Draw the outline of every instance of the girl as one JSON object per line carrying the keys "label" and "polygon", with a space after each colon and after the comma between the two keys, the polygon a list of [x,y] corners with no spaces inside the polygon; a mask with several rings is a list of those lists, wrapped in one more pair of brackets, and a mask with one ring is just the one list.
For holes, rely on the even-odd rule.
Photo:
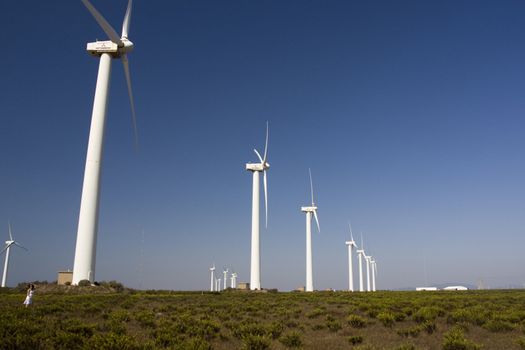
{"label": "girl", "polygon": [[34,284],[29,284],[25,301],[22,303],[24,304],[26,308],[31,304],[32,304],[32,300],[34,293],[35,288]]}

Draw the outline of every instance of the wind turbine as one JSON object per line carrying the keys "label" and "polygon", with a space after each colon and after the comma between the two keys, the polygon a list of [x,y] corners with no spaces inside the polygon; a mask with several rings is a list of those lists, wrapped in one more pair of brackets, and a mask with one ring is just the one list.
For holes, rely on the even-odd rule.
{"label": "wind turbine", "polygon": [[214,290],[214,278],[215,264],[213,264],[213,266],[209,269],[211,273],[211,278],[210,291],[213,292]]}
{"label": "wind turbine", "polygon": [[3,275],[2,280],[1,287],[5,287],[7,278],[9,262],[10,248],[14,245],[19,247],[27,251],[28,249],[24,247],[13,239],[11,227],[10,223],[8,223],[9,239],[10,240],[5,241],[6,246],[0,251],[0,254],[4,252],[5,251],[6,253],[4,267]]}
{"label": "wind turbine", "polygon": [[348,247],[348,253],[349,283],[349,291],[353,292],[354,290],[353,277],[353,269],[352,252],[353,248],[357,246],[354,240],[352,230],[351,223],[349,223],[349,227],[351,236],[351,240],[345,242]]}
{"label": "wind turbine", "polygon": [[371,256],[367,256],[365,255],[366,266],[367,278],[367,290],[368,292],[371,291],[371,286],[370,281],[371,283],[370,276],[370,262],[372,258]]}
{"label": "wind turbine", "polygon": [[363,272],[362,259],[365,254],[363,245],[363,241],[362,232],[361,233],[361,248],[356,251],[358,253],[358,257],[359,277],[359,291],[362,292],[364,291],[363,280]]}
{"label": "wind turbine", "polygon": [[228,268],[227,268],[223,270],[224,282],[223,282],[224,284],[223,289],[224,291],[227,287],[227,280]]}
{"label": "wind turbine", "polygon": [[301,207],[301,211],[306,213],[306,285],[305,292],[313,292],[313,276],[312,253],[311,230],[312,213],[314,217],[317,225],[318,231],[320,233],[320,227],[318,218],[317,213],[317,206],[315,206],[311,170],[309,169],[310,180],[311,190],[311,199],[312,201],[311,206]]}
{"label": "wind turbine", "polygon": [[135,112],[127,54],[133,50],[134,44],[128,40],[128,36],[132,7],[132,0],[129,0],[122,28],[122,33],[120,37],[113,28],[88,0],[81,0],[110,39],[106,41],[98,41],[87,44],[87,52],[96,57],[100,57],[100,61],[93,106],[91,125],[88,144],[79,218],[72,283],[77,285],[80,280],[88,280],[93,283],[95,277],[96,245],[98,225],[101,163],[102,158],[106,111],[112,59],[120,58],[123,64],[131,107],[132,120],[135,136],[135,142],[137,146],[137,133]]}
{"label": "wind turbine", "polygon": [[251,248],[251,259],[250,282],[250,290],[257,290],[261,289],[260,274],[260,262],[259,215],[259,206],[260,202],[259,195],[259,173],[263,171],[263,179],[265,202],[265,215],[266,228],[267,226],[268,217],[267,194],[267,170],[271,167],[267,160],[268,132],[268,121],[266,124],[266,140],[263,158],[255,148],[254,150],[260,161],[260,163],[246,163],[246,170],[253,172],[252,199],[252,225]]}
{"label": "wind turbine", "polygon": [[372,281],[372,291],[375,292],[376,290],[376,280],[377,268],[376,261],[372,258],[370,263],[371,263]]}
{"label": "wind turbine", "polygon": [[236,289],[237,284],[236,283],[237,273],[233,272],[235,273],[232,273],[231,278],[231,287],[232,289]]}

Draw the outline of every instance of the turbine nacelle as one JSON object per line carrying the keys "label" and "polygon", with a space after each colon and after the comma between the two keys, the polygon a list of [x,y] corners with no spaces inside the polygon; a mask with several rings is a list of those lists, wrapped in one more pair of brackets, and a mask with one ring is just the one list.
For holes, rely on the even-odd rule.
{"label": "turbine nacelle", "polygon": [[122,46],[110,40],[103,41],[99,41],[88,43],[86,49],[92,56],[99,57],[103,54],[107,53],[111,54],[113,58],[120,58],[124,54],[131,52],[133,50],[134,46],[133,42],[132,42],[127,39],[122,39]]}
{"label": "turbine nacelle", "polygon": [[356,243],[354,242],[356,241],[351,240],[353,241],[348,241],[344,242],[347,244],[345,245],[349,245],[353,247],[357,247]]}
{"label": "turbine nacelle", "polygon": [[315,206],[304,206],[306,207],[301,207],[301,211],[306,213],[307,212],[315,212],[318,208]]}
{"label": "turbine nacelle", "polygon": [[246,166],[246,170],[249,171],[257,171],[262,172],[266,170],[270,167],[269,163],[266,162],[265,164],[261,163],[247,163]]}

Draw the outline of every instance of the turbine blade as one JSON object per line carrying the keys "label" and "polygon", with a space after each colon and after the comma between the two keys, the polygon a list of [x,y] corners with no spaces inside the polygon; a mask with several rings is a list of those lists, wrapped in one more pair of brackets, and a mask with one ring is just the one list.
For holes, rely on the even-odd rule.
{"label": "turbine blade", "polygon": [[317,214],[317,212],[315,209],[313,212],[316,223],[317,224],[318,232],[320,232],[320,226]]}
{"label": "turbine blade", "polygon": [[255,148],[254,151],[263,165],[264,165],[264,161],[260,154],[259,153]]}
{"label": "turbine blade", "polygon": [[27,251],[28,251],[28,249],[17,242],[14,242],[13,244]]}
{"label": "turbine blade", "polygon": [[354,241],[353,237],[353,233],[351,223],[351,221],[349,221],[349,227],[351,235],[351,241]]}
{"label": "turbine blade", "polygon": [[267,125],[266,132],[266,137],[264,153],[263,162],[263,166],[265,162],[266,164],[267,156],[268,138],[269,132],[269,125],[267,120],[266,127]]}
{"label": "turbine blade", "polygon": [[0,252],[0,254],[1,254],[8,249],[10,245],[6,245]]}
{"label": "turbine blade", "polygon": [[97,22],[108,36],[110,40],[116,43],[120,46],[124,45],[121,40],[121,39],[113,28],[106,20],[90,2],[89,0],[81,0],[86,7],[91,13]]}
{"label": "turbine blade", "polygon": [[314,206],[314,200],[313,185],[311,171],[310,167],[309,169],[309,173],[311,189],[311,194],[312,206]]}
{"label": "turbine blade", "polygon": [[266,229],[267,227],[268,219],[268,215],[267,190],[267,172],[265,169],[263,172],[263,183],[264,187],[265,205],[265,211]]}
{"label": "turbine blade", "polygon": [[8,221],[8,227],[10,240],[13,241],[11,226],[10,221]]}
{"label": "turbine blade", "polygon": [[361,238],[361,248],[364,252],[364,248],[363,237],[362,231],[360,232]]}
{"label": "turbine blade", "polygon": [[132,0],[129,0],[126,12],[123,23],[122,30],[122,38],[128,38],[129,25],[130,23],[132,8]]}
{"label": "turbine blade", "polygon": [[137,126],[135,109],[133,96],[131,84],[131,80],[129,68],[129,62],[125,53],[121,57],[124,69],[127,84],[128,94],[129,96],[132,115],[132,121],[134,133],[135,148],[138,150],[138,131]]}

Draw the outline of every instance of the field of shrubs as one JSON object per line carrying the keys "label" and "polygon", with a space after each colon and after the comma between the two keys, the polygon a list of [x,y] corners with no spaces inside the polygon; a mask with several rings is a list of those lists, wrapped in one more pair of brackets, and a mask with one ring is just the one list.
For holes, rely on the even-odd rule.
{"label": "field of shrubs", "polygon": [[97,287],[69,287],[65,289],[48,291],[37,287],[33,306],[27,309],[22,306],[24,291],[4,289],[0,291],[0,349],[294,349],[442,349],[446,350],[493,349],[525,349],[525,291],[412,292],[386,292],[364,293],[330,292],[302,293],[256,293],[229,291],[219,293],[152,291],[132,291],[120,288],[97,292]]}

